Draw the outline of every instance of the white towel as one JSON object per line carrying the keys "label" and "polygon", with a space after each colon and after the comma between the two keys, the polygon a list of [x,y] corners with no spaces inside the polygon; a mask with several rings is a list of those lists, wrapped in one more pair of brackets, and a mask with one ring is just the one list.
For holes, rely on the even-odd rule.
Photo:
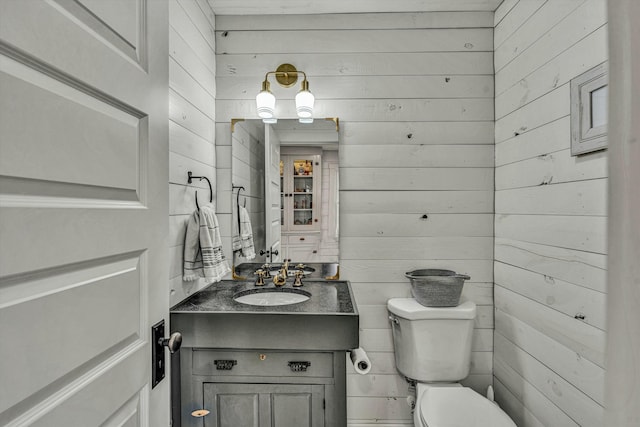
{"label": "white towel", "polygon": [[239,206],[240,229],[241,251],[241,255],[248,260],[254,259],[256,255],[254,245],[253,237],[252,228],[249,215],[247,210],[244,206]]}
{"label": "white towel", "polygon": [[192,214],[188,222],[185,238],[183,274],[183,280],[192,281],[202,277],[209,283],[218,282],[231,270],[222,250],[222,242],[220,236],[218,222],[213,206],[207,205],[201,207]]}

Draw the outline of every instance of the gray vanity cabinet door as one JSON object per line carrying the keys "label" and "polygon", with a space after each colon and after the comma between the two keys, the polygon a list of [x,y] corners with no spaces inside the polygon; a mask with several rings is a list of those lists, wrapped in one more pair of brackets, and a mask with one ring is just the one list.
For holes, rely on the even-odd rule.
{"label": "gray vanity cabinet door", "polygon": [[272,427],[317,427],[324,426],[324,411],[323,407],[324,391],[324,385],[274,385],[273,387],[278,390],[271,393],[271,399]]}
{"label": "gray vanity cabinet door", "polygon": [[261,427],[269,425],[268,402],[261,394],[260,387],[255,387],[245,384],[228,384],[206,383],[203,385],[204,401],[204,407],[212,412],[204,418],[204,423],[205,427]]}
{"label": "gray vanity cabinet door", "polygon": [[324,427],[324,411],[323,407],[324,391],[324,385],[254,384],[203,383],[204,407],[210,410],[211,414],[204,418],[204,427]]}

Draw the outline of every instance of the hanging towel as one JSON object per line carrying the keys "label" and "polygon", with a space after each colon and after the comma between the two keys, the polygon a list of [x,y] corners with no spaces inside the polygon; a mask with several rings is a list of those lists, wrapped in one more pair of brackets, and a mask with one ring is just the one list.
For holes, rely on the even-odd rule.
{"label": "hanging towel", "polygon": [[203,277],[207,283],[219,282],[230,270],[229,265],[222,252],[222,243],[219,231],[218,221],[212,205],[206,205],[201,207],[192,214],[188,222],[185,240],[184,253],[183,280],[192,281]]}
{"label": "hanging towel", "polygon": [[252,228],[249,215],[247,209],[242,206],[238,206],[239,210],[240,226],[241,252],[242,256],[248,260],[254,259],[256,255],[254,245],[253,237]]}

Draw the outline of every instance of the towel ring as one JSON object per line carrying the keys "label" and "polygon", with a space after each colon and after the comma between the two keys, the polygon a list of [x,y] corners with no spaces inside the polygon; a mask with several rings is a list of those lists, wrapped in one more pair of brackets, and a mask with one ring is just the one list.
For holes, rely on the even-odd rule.
{"label": "towel ring", "polygon": [[[232,190],[238,189],[237,196],[237,206],[240,206],[239,202],[240,192],[241,191],[245,191],[245,188],[242,186],[236,186],[232,185]],[[246,198],[245,196],[244,203],[244,207],[246,207]]]}
{"label": "towel ring", "polygon": [[[201,182],[204,178],[207,182],[209,187],[210,193],[210,195],[209,202],[212,203],[213,197],[212,186],[210,180],[205,176],[193,176],[191,171],[188,171],[188,181],[186,181],[190,184],[192,183],[192,179],[199,179]],[[195,192],[195,200],[196,206],[199,212],[200,208],[198,202],[197,193],[197,189]]]}

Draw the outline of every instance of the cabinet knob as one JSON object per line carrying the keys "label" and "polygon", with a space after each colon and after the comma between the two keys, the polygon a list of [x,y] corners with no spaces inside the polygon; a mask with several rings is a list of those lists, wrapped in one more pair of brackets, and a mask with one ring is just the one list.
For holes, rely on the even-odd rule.
{"label": "cabinet knob", "polygon": [[303,241],[306,239],[304,237],[299,237],[301,238],[298,240]]}
{"label": "cabinet knob", "polygon": [[200,418],[205,416],[209,414],[211,412],[208,410],[204,409],[201,409],[191,412],[191,416],[196,418]]}

